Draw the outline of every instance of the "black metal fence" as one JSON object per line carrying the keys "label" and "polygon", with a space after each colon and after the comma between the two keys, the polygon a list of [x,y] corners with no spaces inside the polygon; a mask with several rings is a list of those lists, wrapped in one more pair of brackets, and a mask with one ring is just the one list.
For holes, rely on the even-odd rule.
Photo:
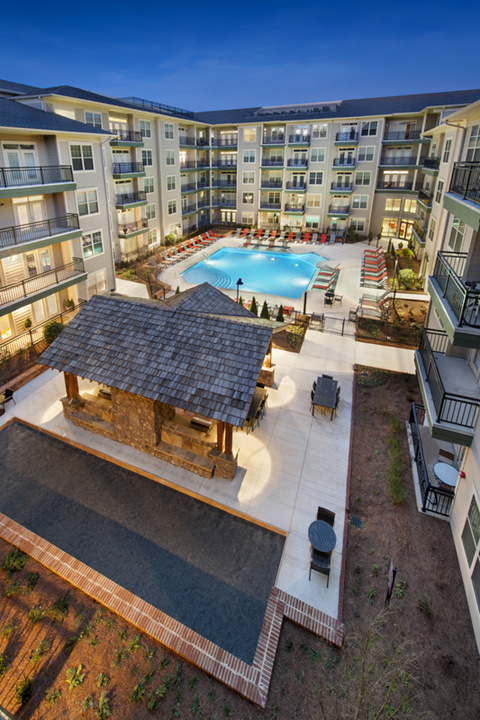
{"label": "black metal fence", "polygon": [[0,287],[0,306],[11,303],[34,294],[46,288],[60,283],[72,277],[85,272],[83,259],[73,258],[72,262],[33,276],[11,285]]}
{"label": "black metal fence", "polygon": [[145,168],[143,163],[135,162],[129,162],[125,163],[113,163],[112,170],[114,174],[130,174],[141,173],[145,172]]}
{"label": "black metal fence", "polygon": [[450,192],[460,196],[464,199],[480,204],[480,163],[455,163],[450,186]]}
{"label": "black metal fence", "polygon": [[322,313],[318,314],[314,313],[310,316],[310,322],[309,329],[335,334],[343,336],[356,337],[356,322],[347,318],[339,318],[326,315]]}
{"label": "black metal fence", "polygon": [[419,430],[419,425],[424,425],[425,413],[425,409],[423,405],[413,403],[409,419],[412,435],[414,450],[414,458],[416,463],[420,486],[422,501],[422,512],[428,511],[437,514],[448,517],[449,516],[453,499],[453,492],[445,491],[437,487],[430,484]]}
{"label": "black metal fence", "polygon": [[135,203],[140,202],[145,202],[147,199],[145,191],[139,191],[135,192],[118,194],[116,196],[116,204],[121,206]]}
{"label": "black metal fence", "polygon": [[118,141],[129,142],[134,142],[139,143],[143,142],[143,137],[141,132],[137,131],[122,129],[114,128],[109,131],[116,134],[116,138]]}
{"label": "black metal fence", "polygon": [[0,168],[0,187],[4,188],[8,187],[51,184],[73,182],[73,174],[71,166],[45,166],[47,167]]}
{"label": "black metal fence", "polygon": [[68,214],[68,215],[55,218],[7,228],[0,229],[0,247],[4,247],[28,242],[43,238],[48,237],[78,229],[80,228],[78,216],[75,214]]}
{"label": "black metal fence", "polygon": [[480,291],[476,289],[476,283],[469,287],[460,279],[463,275],[468,257],[467,253],[457,253],[445,251],[440,251],[437,255],[433,275],[450,307],[457,319],[459,326],[466,325],[473,327],[480,327]]}

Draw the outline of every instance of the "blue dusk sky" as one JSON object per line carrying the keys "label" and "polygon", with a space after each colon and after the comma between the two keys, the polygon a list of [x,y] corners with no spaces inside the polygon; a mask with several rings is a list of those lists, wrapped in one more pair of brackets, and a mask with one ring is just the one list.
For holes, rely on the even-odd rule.
{"label": "blue dusk sky", "polygon": [[479,39],[480,2],[469,0],[455,3],[437,2],[363,2],[285,1],[267,2],[183,2],[116,0],[109,2],[24,2],[3,2],[1,22],[0,78],[43,87],[66,84],[119,97],[133,95],[196,111],[346,99],[451,90],[480,88]]}

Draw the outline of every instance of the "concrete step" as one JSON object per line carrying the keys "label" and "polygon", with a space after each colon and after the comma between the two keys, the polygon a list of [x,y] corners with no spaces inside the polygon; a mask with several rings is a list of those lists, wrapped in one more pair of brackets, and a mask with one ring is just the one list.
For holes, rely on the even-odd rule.
{"label": "concrete step", "polygon": [[173,445],[163,441],[157,445],[155,452],[155,456],[166,461],[200,475],[204,477],[211,478],[214,472],[214,465],[211,459],[197,454],[193,452]]}

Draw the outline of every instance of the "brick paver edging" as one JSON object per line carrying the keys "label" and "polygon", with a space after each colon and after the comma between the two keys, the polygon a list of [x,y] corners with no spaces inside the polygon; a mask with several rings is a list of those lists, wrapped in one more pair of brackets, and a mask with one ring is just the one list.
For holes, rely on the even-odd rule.
{"label": "brick paver edging", "polygon": [[341,645],[343,638],[343,625],[336,620],[274,587],[271,592],[253,664],[249,665],[193,631],[42,538],[0,513],[0,536],[64,579],[198,667],[261,707],[265,708],[282,624],[284,616],[288,618],[337,645]]}

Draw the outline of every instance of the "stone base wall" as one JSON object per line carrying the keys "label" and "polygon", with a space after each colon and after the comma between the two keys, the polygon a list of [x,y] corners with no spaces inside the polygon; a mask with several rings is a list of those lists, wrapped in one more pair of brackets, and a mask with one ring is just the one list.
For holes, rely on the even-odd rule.
{"label": "stone base wall", "polygon": [[85,411],[85,407],[81,404],[77,406],[71,406],[69,398],[65,397],[61,399],[63,407],[64,416],[72,421],[73,424],[94,433],[110,439],[116,440],[117,438],[112,424],[95,417]]}
{"label": "stone base wall", "polygon": [[83,393],[81,397],[85,408],[86,412],[108,422],[113,422],[112,401],[104,399],[88,393]]}
{"label": "stone base wall", "polygon": [[127,444],[137,449],[148,452],[150,448],[155,447],[160,440],[155,415],[155,401],[120,390],[112,387],[112,408],[115,430],[120,442]]}
{"label": "stone base wall", "polygon": [[236,473],[238,465],[237,461],[238,457],[238,451],[236,457],[232,454],[219,453],[215,448],[210,453],[210,458],[214,465],[214,475],[218,477],[227,479],[232,481]]}
{"label": "stone base wall", "polygon": [[187,433],[188,429],[181,425],[176,427],[174,423],[168,423],[162,427],[161,440],[177,447],[179,447],[205,457],[209,457],[210,452],[215,445],[215,441],[202,440],[197,437],[191,436]]}
{"label": "stone base wall", "polygon": [[272,387],[274,382],[275,370],[275,366],[268,368],[263,366],[259,376],[258,381],[262,383],[268,387]]}

